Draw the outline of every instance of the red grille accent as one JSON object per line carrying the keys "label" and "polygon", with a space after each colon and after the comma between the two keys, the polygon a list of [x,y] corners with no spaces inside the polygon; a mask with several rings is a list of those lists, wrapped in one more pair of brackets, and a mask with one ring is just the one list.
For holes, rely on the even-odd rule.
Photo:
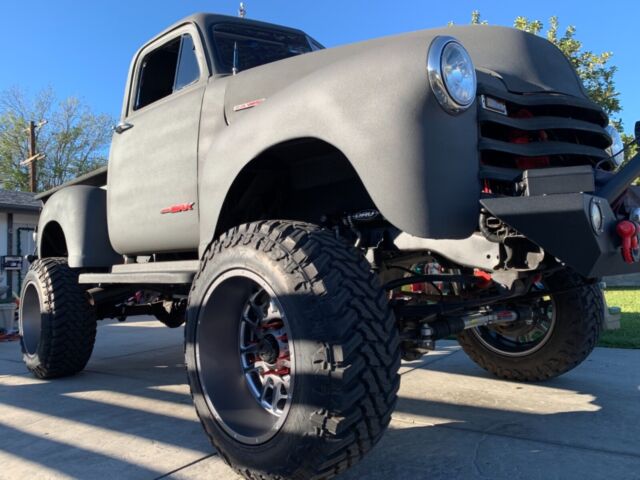
{"label": "red grille accent", "polygon": [[[527,132],[515,129],[510,132],[509,136],[511,143],[520,144],[527,144],[537,140],[532,140],[531,135],[538,136],[537,141],[547,141],[548,137],[545,131],[531,132]],[[519,169],[524,170],[547,167],[550,166],[550,160],[548,156],[534,157],[524,157],[518,156],[515,160],[516,165]],[[520,109],[514,116],[518,118],[533,118],[534,116],[528,109]]]}

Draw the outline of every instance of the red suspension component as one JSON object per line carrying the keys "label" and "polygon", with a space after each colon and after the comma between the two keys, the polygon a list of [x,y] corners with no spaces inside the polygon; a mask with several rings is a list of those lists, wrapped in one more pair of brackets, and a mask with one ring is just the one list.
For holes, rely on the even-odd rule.
{"label": "red suspension component", "polygon": [[[533,133],[515,129],[510,132],[509,138],[510,142],[516,144],[528,144],[532,142],[531,135],[537,135],[537,141],[543,142],[548,140],[548,136],[546,132],[541,130]],[[517,168],[524,170],[547,167],[550,166],[550,160],[548,156],[541,156],[539,157],[517,157],[515,161]],[[515,115],[516,118],[531,118],[534,116],[528,109],[520,109]]]}
{"label": "red suspension component", "polygon": [[473,275],[478,279],[477,286],[482,289],[489,287],[492,283],[492,276],[488,273],[479,269],[474,269]]}
{"label": "red suspension component", "polygon": [[291,374],[290,373],[290,369],[287,367],[283,367],[283,368],[272,370],[267,370],[260,372],[261,376],[272,375],[282,376]]}

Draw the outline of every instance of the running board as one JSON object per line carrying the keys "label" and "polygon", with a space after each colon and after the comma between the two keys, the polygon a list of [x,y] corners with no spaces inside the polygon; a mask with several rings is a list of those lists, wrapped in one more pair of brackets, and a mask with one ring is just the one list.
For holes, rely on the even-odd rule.
{"label": "running board", "polygon": [[79,275],[79,284],[190,284],[192,281],[199,266],[199,260],[192,260],[190,261],[174,261],[160,262],[138,263],[115,265],[112,267],[110,272],[100,273],[83,273]]}

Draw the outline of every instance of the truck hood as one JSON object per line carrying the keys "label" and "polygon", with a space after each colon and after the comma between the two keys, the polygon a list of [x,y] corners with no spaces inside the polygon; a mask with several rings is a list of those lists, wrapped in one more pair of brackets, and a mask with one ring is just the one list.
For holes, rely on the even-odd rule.
{"label": "truck hood", "polygon": [[292,84],[303,81],[311,76],[317,76],[310,84],[313,88],[321,88],[323,71],[335,68],[349,68],[349,61],[355,57],[367,56],[369,68],[363,70],[359,61],[357,71],[353,71],[353,81],[355,85],[361,75],[376,75],[377,70],[383,68],[395,68],[398,73],[398,81],[418,70],[427,84],[426,61],[428,48],[433,38],[439,35],[447,35],[458,39],[470,53],[478,74],[478,82],[519,94],[539,93],[544,92],[568,95],[584,99],[588,98],[574,69],[561,51],[546,39],[511,28],[474,25],[425,30],[337,47],[306,54],[254,68],[228,78],[225,96],[225,115],[230,124],[234,116],[248,109],[254,102],[258,104],[269,99]]}

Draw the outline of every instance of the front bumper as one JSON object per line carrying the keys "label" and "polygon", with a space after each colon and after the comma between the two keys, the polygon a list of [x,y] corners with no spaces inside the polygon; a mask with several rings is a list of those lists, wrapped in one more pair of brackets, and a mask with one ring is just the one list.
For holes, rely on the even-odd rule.
{"label": "front bumper", "polygon": [[[578,182],[567,177],[568,169],[558,169],[547,178],[543,178],[538,194],[533,196],[488,198],[481,199],[482,206],[496,217],[587,278],[598,278],[603,276],[636,273],[640,272],[640,251],[638,247],[640,234],[640,187],[631,185],[640,175],[640,154],[636,155],[616,174],[599,171],[593,172],[593,184],[584,181],[582,176]],[[594,228],[589,209],[595,201],[602,214],[601,228]],[[622,226],[631,228],[632,234],[622,235]],[[640,137],[640,121],[636,125],[636,143]],[[583,192],[595,191],[592,193],[575,193],[578,183]]]}
{"label": "front bumper", "polygon": [[[553,195],[491,198],[482,199],[481,204],[493,215],[587,278],[597,278],[607,275],[623,274],[640,272],[640,263],[626,264],[621,253],[622,242],[615,229],[620,219],[615,215],[606,199],[595,195],[580,193],[566,193]],[[601,231],[596,231],[591,223],[590,212],[591,202],[598,202],[602,213],[603,222]]]}

